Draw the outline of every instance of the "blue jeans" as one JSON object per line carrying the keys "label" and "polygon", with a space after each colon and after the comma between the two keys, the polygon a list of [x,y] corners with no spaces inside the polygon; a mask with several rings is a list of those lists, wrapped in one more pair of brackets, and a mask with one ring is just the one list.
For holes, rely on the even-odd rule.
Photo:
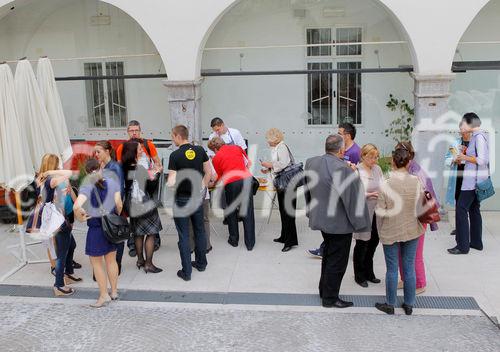
{"label": "blue jeans", "polygon": [[[206,249],[207,251],[207,241],[204,226],[204,217],[202,203],[188,216],[178,216],[174,208],[174,223],[175,223],[179,238],[178,244],[182,266],[182,270],[189,278],[192,272],[191,255],[191,251],[189,237],[189,222],[191,221],[194,234],[195,250],[195,262],[197,267],[203,269],[207,266]],[[186,198],[176,198],[175,203],[177,207],[182,208],[186,206],[190,199]]]}
{"label": "blue jeans", "polygon": [[397,242],[391,245],[383,245],[384,252],[387,270],[386,275],[386,303],[396,307],[397,299],[398,272],[399,266],[399,253],[401,253],[404,278],[404,303],[410,306],[414,306],[416,299],[416,284],[415,261],[416,253],[419,239],[418,238],[405,242]]}
{"label": "blue jeans", "polygon": [[57,259],[56,260],[55,275],[56,277],[54,287],[65,287],[64,278],[64,273],[73,275],[73,255],[76,244],[72,235],[70,228],[64,228],[63,230],[58,232],[54,237],[55,239]]}
{"label": "blue jeans", "polygon": [[462,190],[460,193],[456,207],[456,239],[457,247],[461,252],[468,253],[471,247],[478,249],[483,249],[482,236],[482,217],[480,211],[480,203],[474,190],[466,191]]}

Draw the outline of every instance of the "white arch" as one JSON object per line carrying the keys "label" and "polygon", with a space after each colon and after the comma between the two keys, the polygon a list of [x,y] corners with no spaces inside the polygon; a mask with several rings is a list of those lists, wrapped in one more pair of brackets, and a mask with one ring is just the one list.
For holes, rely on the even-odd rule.
{"label": "white arch", "polygon": [[[160,50],[161,46],[161,42],[158,41],[158,33],[154,30],[154,26],[147,25],[152,22],[144,19],[145,16],[138,11],[139,7],[131,1],[123,0],[98,0],[98,1],[112,5],[119,9],[135,20],[148,36],[159,53],[167,74],[169,71],[169,67],[168,67],[165,53]],[[19,1],[16,2],[12,0],[0,0],[0,21],[11,12],[10,8],[15,5],[19,5]],[[33,3],[44,0],[27,0],[26,2],[30,1]]]}

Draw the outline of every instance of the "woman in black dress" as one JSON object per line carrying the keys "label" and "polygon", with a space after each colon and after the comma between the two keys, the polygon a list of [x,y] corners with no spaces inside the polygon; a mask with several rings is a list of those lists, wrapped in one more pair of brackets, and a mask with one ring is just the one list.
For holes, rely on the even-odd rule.
{"label": "woman in black dress", "polygon": [[162,227],[156,203],[149,197],[146,191],[147,181],[151,179],[147,170],[143,165],[143,150],[141,144],[138,140],[130,140],[124,144],[122,155],[122,163],[125,179],[125,209],[129,216],[132,230],[135,237],[135,243],[137,254],[137,261],[136,265],[138,269],[142,268],[147,273],[158,273],[163,270],[153,265],[153,257],[155,241],[155,235],[161,231]]}

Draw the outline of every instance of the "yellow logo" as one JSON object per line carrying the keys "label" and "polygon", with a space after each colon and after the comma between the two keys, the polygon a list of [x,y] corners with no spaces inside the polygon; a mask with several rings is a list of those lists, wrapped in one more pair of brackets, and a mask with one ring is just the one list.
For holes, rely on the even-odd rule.
{"label": "yellow logo", "polygon": [[188,160],[192,160],[195,159],[196,155],[195,151],[194,151],[190,149],[185,152],[185,155]]}

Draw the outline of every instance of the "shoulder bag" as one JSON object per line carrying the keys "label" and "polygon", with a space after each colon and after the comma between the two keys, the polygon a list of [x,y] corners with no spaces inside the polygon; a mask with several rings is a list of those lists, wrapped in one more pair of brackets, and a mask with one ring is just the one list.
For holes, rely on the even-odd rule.
{"label": "shoulder bag", "polygon": [[289,165],[282,170],[276,173],[273,183],[276,190],[279,191],[286,191],[287,188],[292,179],[299,178],[299,180],[296,185],[296,187],[304,186],[304,178],[303,173],[304,175],[303,163],[296,163],[294,158],[288,146],[285,144],[289,154],[291,161]]}
{"label": "shoulder bag", "polygon": [[103,206],[101,198],[99,194],[94,187],[94,193],[96,197],[99,207],[99,211],[101,215],[102,219],[102,226],[104,234],[108,241],[112,243],[117,244],[124,242],[132,238],[132,234],[130,225],[126,218],[123,217],[112,212],[107,213]]}
{"label": "shoulder bag", "polygon": [[[476,186],[475,190],[477,197],[478,201],[481,202],[495,195],[495,190],[490,176],[487,176],[489,177],[485,180],[479,183],[476,181]],[[476,179],[477,181],[477,174],[479,171],[479,166],[476,162]],[[475,144],[475,149],[476,161],[478,156],[477,149],[477,144]],[[488,173],[490,165],[488,162]]]}

